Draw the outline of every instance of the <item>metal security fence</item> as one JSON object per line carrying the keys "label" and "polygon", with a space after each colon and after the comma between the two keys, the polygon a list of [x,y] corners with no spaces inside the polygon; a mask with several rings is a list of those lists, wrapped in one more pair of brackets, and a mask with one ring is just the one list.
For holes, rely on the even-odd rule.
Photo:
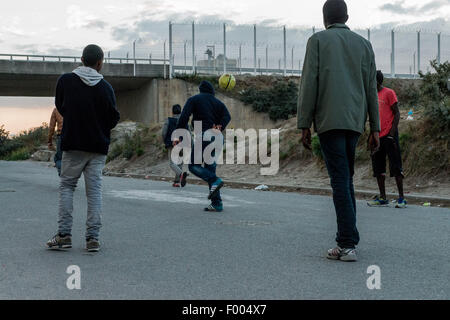
{"label": "metal security fence", "polygon": [[[228,72],[239,74],[245,73],[260,74],[301,75],[302,65],[308,39],[312,34],[323,30],[323,28],[300,29],[262,25],[237,25],[222,23],[174,23],[170,22],[169,29],[168,58],[171,64],[171,76],[180,73],[194,73],[217,74]],[[352,30],[371,41],[376,57],[377,65],[387,76],[407,78],[417,77],[419,71],[427,72],[430,67],[430,61],[436,59],[441,62],[450,60],[450,35],[445,33],[427,30],[411,30],[397,28],[389,31],[382,29],[358,29]]]}
{"label": "metal security fence", "polygon": [[[196,73],[216,75],[224,73],[263,75],[274,74],[286,76],[301,75],[308,38],[316,32],[320,32],[324,28],[292,28],[268,24],[252,25],[238,25],[227,23],[200,23],[192,22],[174,23],[170,22],[165,32],[160,30],[148,38],[137,38],[116,49],[105,52],[105,61],[109,63],[132,64],[157,64],[163,64],[170,67],[165,77],[172,77],[178,74],[189,74]],[[416,30],[401,27],[388,30],[381,28],[352,30],[371,42],[375,53],[377,66],[388,77],[413,78],[418,76],[419,71],[425,72],[430,69],[430,61],[436,59],[441,62],[450,61],[450,30],[435,31],[431,30]],[[0,59],[18,59],[54,61],[79,61],[78,52],[71,51],[66,55],[0,55]]]}

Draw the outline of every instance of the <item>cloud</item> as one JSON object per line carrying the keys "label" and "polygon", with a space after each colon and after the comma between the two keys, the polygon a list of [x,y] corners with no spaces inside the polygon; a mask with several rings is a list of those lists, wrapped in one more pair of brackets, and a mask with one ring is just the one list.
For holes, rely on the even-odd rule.
{"label": "cloud", "polygon": [[450,7],[450,2],[447,0],[434,0],[427,3],[421,6],[415,5],[417,6],[410,6],[406,5],[406,0],[401,0],[393,3],[384,4],[378,8],[381,10],[390,12],[394,14],[407,15],[420,15],[434,13],[446,7]]}
{"label": "cloud", "polygon": [[82,28],[93,29],[98,29],[102,30],[109,24],[99,19],[95,16],[89,13],[82,10],[79,6],[75,5],[70,5],[67,9],[67,27],[70,29],[78,29]]}

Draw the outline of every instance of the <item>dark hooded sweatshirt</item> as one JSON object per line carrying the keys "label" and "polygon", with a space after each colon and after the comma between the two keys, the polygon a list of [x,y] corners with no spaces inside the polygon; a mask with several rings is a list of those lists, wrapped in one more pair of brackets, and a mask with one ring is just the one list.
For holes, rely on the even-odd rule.
{"label": "dark hooded sweatshirt", "polygon": [[215,97],[215,90],[211,83],[207,81],[203,81],[200,85],[199,89],[201,93],[188,99],[184,107],[177,125],[177,129],[184,128],[187,126],[190,116],[193,115],[192,126],[195,121],[202,121],[202,132],[212,129],[214,125],[221,125],[223,130],[225,130],[226,126],[230,123],[231,119],[230,113],[223,103]]}
{"label": "dark hooded sweatshirt", "polygon": [[119,120],[120,115],[116,107],[116,101],[114,92],[112,87],[106,80],[102,79],[95,85],[87,85],[76,73],[69,73],[61,76],[58,81],[56,90],[55,103],[58,110],[64,118],[62,133],[62,142],[61,149],[64,151],[82,151],[107,155],[110,142],[110,131],[115,127]]}

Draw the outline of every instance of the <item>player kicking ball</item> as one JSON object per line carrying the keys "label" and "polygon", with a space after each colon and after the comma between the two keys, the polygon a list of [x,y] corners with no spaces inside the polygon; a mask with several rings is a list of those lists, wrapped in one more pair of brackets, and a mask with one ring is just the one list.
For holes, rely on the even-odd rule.
{"label": "player kicking ball", "polygon": [[385,187],[386,171],[386,155],[389,159],[390,172],[391,177],[395,177],[399,193],[399,197],[396,204],[395,208],[405,208],[407,203],[404,197],[403,186],[404,175],[403,174],[401,154],[399,143],[398,124],[399,126],[400,115],[396,93],[391,89],[383,87],[384,77],[382,71],[377,71],[377,84],[379,105],[381,126],[380,139],[380,148],[372,156],[372,161],[374,176],[377,180],[381,196],[377,196],[372,200],[367,203],[370,207],[378,207],[389,206],[389,200],[387,199]]}

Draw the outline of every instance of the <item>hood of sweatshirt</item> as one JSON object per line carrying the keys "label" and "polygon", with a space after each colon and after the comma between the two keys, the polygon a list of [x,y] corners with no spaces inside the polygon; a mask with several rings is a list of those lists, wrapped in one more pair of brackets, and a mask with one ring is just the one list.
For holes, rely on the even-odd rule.
{"label": "hood of sweatshirt", "polygon": [[200,92],[202,93],[206,93],[210,94],[215,95],[215,90],[212,84],[208,81],[202,81],[199,87]]}
{"label": "hood of sweatshirt", "polygon": [[98,84],[103,78],[103,76],[94,69],[89,67],[81,66],[72,71],[87,85],[90,86],[94,86]]}

